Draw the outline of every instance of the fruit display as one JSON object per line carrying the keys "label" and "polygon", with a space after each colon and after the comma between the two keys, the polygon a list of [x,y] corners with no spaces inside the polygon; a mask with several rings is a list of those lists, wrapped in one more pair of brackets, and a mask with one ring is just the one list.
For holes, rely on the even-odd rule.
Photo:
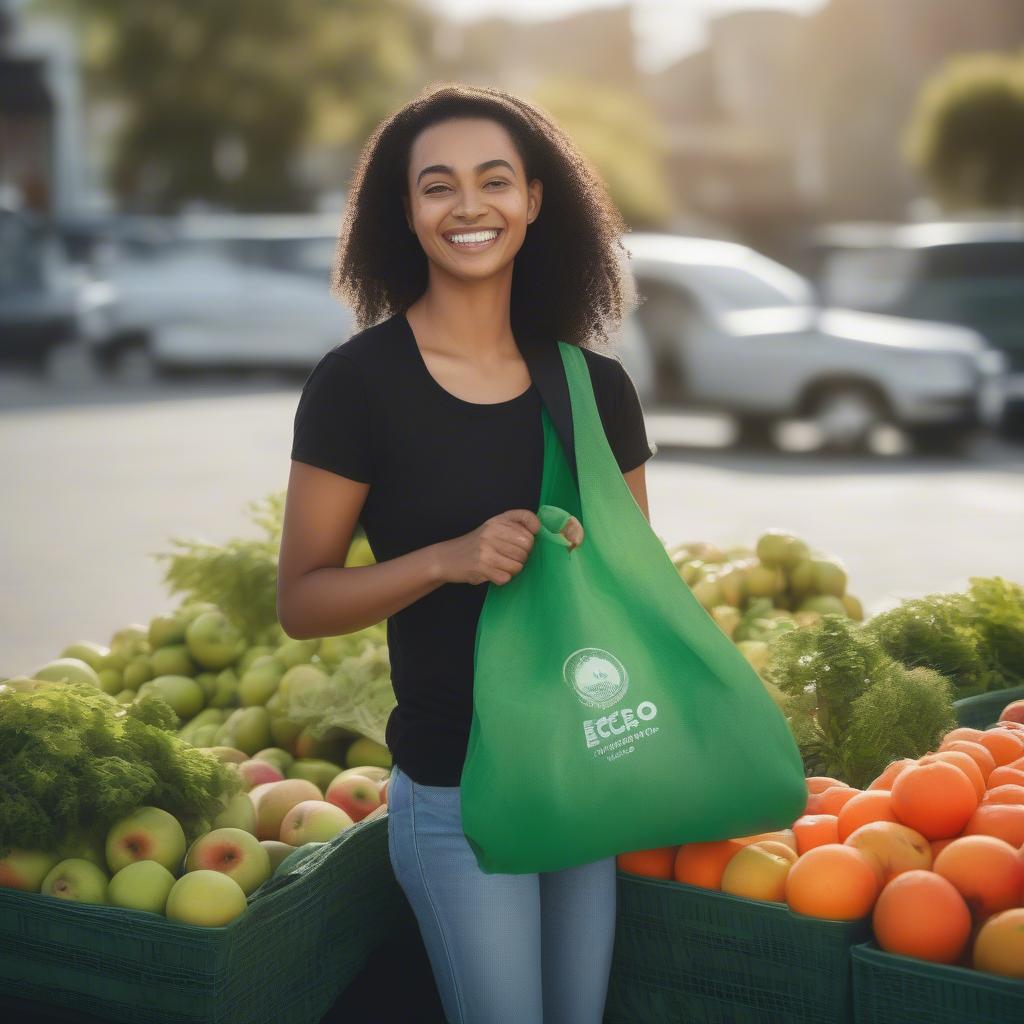
{"label": "fruit display", "polygon": [[896,758],[862,789],[835,777],[813,776],[807,779],[808,797],[804,812],[789,828],[763,834],[623,853],[616,858],[620,871],[787,906],[797,914],[836,921],[869,919],[876,943],[887,952],[1024,980],[1024,722],[1024,701],[1008,703],[998,723],[986,730],[954,727],[941,736],[936,748],[917,758]]}

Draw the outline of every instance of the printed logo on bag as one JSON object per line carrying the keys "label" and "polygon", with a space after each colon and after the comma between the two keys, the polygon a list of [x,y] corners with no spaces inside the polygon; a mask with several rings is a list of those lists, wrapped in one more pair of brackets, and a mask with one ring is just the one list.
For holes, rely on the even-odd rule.
{"label": "printed logo on bag", "polygon": [[628,688],[628,674],[619,659],[609,652],[600,648],[588,647],[573,652],[566,660],[563,666],[563,675],[567,683],[572,686],[581,702],[589,706],[604,708],[616,703],[625,696]]}
{"label": "printed logo on bag", "polygon": [[[607,650],[593,647],[578,649],[567,658],[563,666],[563,676],[583,705],[605,709],[619,702],[625,695],[629,686],[628,674],[622,662]],[[644,700],[634,708],[620,708],[607,715],[582,722],[586,747],[592,750],[593,756],[612,762],[635,751],[637,742],[643,742],[656,735],[660,729],[651,722],[657,715],[657,707],[652,701]]]}

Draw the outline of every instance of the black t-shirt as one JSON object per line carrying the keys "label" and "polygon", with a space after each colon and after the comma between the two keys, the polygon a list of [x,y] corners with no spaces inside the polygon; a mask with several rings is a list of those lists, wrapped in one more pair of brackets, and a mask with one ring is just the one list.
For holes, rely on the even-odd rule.
{"label": "black t-shirt", "polygon": [[[291,458],[370,485],[360,519],[375,559],[381,562],[476,529],[488,518],[514,508],[538,508],[543,466],[542,403],[535,384],[513,399],[496,403],[470,403],[450,393],[430,374],[405,314],[397,314],[358,333],[325,353],[307,378],[296,410]],[[439,786],[459,786],[471,725],[475,631],[489,584],[446,583],[388,618],[387,633],[393,687],[398,703],[387,722],[386,741],[393,758],[416,783]],[[657,451],[647,440],[641,404],[631,378],[617,358],[583,348],[605,432],[623,473],[633,469]]]}

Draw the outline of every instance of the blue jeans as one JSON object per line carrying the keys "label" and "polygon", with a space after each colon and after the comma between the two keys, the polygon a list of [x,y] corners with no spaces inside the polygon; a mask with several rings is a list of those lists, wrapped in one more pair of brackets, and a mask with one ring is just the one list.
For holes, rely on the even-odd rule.
{"label": "blue jeans", "polygon": [[527,874],[487,874],[480,869],[461,827],[460,788],[420,785],[394,765],[388,788],[388,836],[391,865],[417,920],[448,1023],[459,1024],[601,1024],[613,952],[616,910],[616,862],[614,857],[554,872]]}

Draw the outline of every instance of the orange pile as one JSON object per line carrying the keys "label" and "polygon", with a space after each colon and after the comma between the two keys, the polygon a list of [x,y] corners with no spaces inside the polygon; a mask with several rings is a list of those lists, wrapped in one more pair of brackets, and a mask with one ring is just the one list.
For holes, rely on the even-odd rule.
{"label": "orange pile", "polygon": [[787,829],[757,835],[619,854],[617,861],[620,870],[756,899],[786,903],[794,912],[820,918],[850,920],[871,914],[875,940],[887,951],[1024,979],[1024,723],[1002,721],[988,730],[956,728],[943,737],[938,749],[920,757],[896,759],[863,791],[832,777],[810,777],[804,814]]}

